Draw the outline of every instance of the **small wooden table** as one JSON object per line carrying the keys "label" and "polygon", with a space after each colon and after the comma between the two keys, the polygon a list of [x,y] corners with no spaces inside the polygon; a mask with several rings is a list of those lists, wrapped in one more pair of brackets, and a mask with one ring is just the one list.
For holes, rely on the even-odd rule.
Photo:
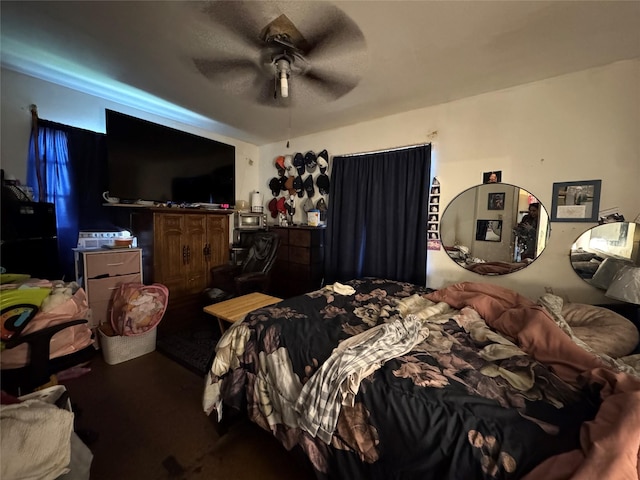
{"label": "small wooden table", "polygon": [[256,292],[210,305],[203,308],[204,312],[209,314],[217,318],[222,334],[225,330],[223,322],[234,323],[244,319],[247,314],[254,310],[268,306],[282,301],[283,299]]}

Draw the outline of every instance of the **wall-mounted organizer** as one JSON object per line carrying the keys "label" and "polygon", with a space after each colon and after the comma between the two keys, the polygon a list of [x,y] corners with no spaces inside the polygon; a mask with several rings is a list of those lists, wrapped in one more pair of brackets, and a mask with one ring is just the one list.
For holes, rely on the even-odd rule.
{"label": "wall-mounted organizer", "polygon": [[[326,224],[326,213],[330,184],[329,155],[326,149],[317,154],[313,151],[298,152],[293,155],[279,156],[275,159],[275,165],[277,172],[277,176],[272,177],[269,182],[269,188],[273,196],[268,202],[267,209],[274,223],[279,226],[302,225],[322,226]],[[317,222],[309,222],[310,218],[317,219]],[[298,220],[294,222],[294,214]]]}
{"label": "wall-mounted organizer", "polygon": [[430,190],[427,221],[427,245],[429,250],[440,250],[441,246],[439,229],[440,221],[440,200],[441,186],[437,177],[433,178]]}

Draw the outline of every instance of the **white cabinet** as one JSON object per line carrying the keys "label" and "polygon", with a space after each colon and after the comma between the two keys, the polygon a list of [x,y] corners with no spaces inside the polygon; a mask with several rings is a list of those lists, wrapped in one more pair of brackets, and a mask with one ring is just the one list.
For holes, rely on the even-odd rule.
{"label": "white cabinet", "polygon": [[110,322],[110,309],[113,293],[122,283],[142,283],[142,248],[128,248],[111,250],[105,249],[74,249],[76,281],[84,288],[87,294],[87,298],[91,312],[90,327],[94,328],[103,323]]}

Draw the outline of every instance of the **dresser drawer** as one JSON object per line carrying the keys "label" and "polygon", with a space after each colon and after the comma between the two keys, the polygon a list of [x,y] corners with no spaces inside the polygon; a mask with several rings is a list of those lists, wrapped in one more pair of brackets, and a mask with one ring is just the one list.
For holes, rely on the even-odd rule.
{"label": "dresser drawer", "polygon": [[322,262],[324,258],[323,254],[325,250],[318,248],[289,247],[289,262],[294,263],[307,265]]}
{"label": "dresser drawer", "polygon": [[94,302],[100,302],[109,301],[112,297],[114,291],[117,290],[118,286],[124,283],[141,283],[141,275],[137,272],[136,274],[126,275],[115,277],[109,277],[97,279],[89,279],[87,283],[87,293],[89,302],[93,309]]}
{"label": "dresser drawer", "polygon": [[275,232],[280,238],[280,244],[283,245],[288,245],[289,241],[289,231],[285,228],[273,228],[271,231]]}
{"label": "dresser drawer", "polygon": [[293,246],[306,247],[311,246],[311,232],[308,230],[291,230],[289,233],[289,244]]}
{"label": "dresser drawer", "polygon": [[86,267],[87,277],[90,279],[102,276],[114,276],[131,274],[140,272],[140,255],[139,251],[115,251],[102,254],[92,254],[86,255]]}

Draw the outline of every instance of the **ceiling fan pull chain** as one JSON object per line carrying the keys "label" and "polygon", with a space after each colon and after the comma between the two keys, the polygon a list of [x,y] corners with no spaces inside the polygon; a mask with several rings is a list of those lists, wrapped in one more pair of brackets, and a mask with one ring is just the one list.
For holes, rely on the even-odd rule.
{"label": "ceiling fan pull chain", "polygon": [[287,136],[288,138],[286,146],[288,148],[290,147],[290,143],[289,139],[291,138],[291,118],[292,116],[291,105],[289,105],[288,112],[288,129]]}

